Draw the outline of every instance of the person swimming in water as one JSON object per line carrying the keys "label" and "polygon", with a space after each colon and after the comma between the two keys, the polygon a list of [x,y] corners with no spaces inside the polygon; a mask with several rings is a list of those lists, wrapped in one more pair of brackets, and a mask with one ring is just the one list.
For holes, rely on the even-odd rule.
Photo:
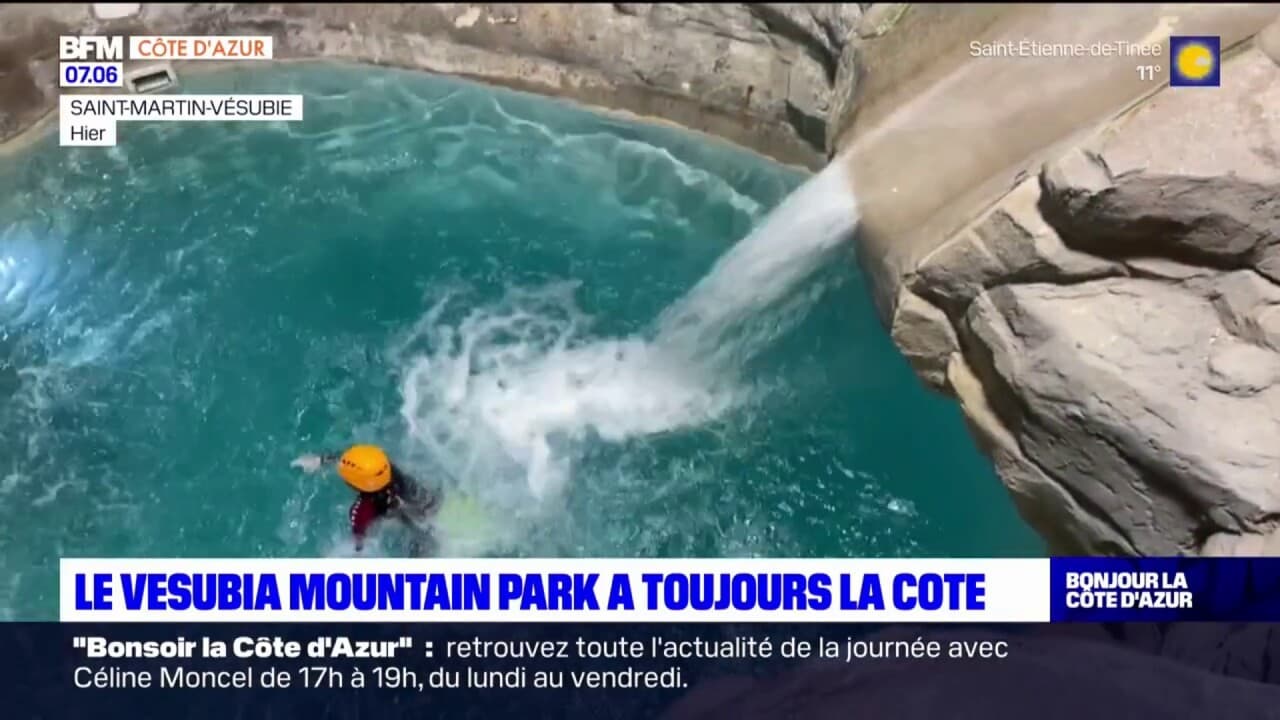
{"label": "person swimming in water", "polygon": [[376,522],[388,516],[397,517],[412,533],[410,556],[424,557],[435,552],[435,538],[425,524],[433,518],[440,505],[439,498],[392,463],[381,448],[371,445],[355,445],[341,453],[313,454],[304,455],[294,460],[290,465],[312,474],[327,466],[336,464],[339,476],[359,494],[349,510],[349,522],[357,553],[362,549],[365,538]]}

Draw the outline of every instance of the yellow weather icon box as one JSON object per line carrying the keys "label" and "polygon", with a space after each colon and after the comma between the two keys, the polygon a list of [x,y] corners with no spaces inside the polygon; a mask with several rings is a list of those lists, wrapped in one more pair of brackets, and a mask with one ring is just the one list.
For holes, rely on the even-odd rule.
{"label": "yellow weather icon box", "polygon": [[1216,36],[1171,36],[1170,41],[1170,87],[1218,87],[1220,83],[1220,38]]}

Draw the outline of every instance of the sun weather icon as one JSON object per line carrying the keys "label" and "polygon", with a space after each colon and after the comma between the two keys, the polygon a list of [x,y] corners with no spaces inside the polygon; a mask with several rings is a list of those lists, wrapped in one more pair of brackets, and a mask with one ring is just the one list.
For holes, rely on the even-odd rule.
{"label": "sun weather icon", "polygon": [[1170,41],[1170,87],[1218,87],[1220,83],[1220,38],[1216,36],[1171,36]]}

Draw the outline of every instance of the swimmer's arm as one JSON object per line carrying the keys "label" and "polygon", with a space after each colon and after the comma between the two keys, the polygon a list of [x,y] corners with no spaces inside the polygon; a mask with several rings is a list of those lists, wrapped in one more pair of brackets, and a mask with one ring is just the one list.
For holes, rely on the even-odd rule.
{"label": "swimmer's arm", "polygon": [[303,455],[295,459],[291,464],[292,467],[300,468],[305,472],[311,473],[317,471],[323,467],[336,463],[341,456],[341,453],[336,452],[332,453],[310,454]]}

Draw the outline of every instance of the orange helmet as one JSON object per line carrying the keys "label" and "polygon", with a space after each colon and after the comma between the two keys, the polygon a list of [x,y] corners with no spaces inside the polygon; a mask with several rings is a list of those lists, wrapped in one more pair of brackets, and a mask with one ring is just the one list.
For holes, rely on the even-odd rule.
{"label": "orange helmet", "polygon": [[391,465],[387,455],[380,447],[369,445],[356,445],[345,451],[338,462],[338,472],[346,483],[360,492],[372,493],[382,490],[391,482]]}

